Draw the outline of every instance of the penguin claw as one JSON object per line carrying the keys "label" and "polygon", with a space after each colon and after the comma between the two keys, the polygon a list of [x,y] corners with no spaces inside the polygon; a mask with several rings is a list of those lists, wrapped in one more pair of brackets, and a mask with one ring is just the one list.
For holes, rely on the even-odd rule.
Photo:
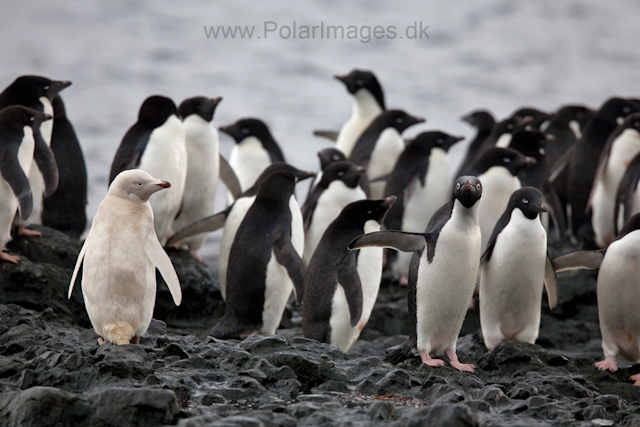
{"label": "penguin claw", "polygon": [[464,364],[457,361],[450,361],[452,367],[462,372],[467,372],[474,373],[475,365],[471,364]]}
{"label": "penguin claw", "polygon": [[615,356],[606,356],[605,359],[599,362],[594,363],[594,365],[592,365],[602,371],[607,371],[616,372],[618,369],[617,363],[615,359]]}
{"label": "penguin claw", "polygon": [[629,380],[634,381],[634,386],[640,386],[640,373],[638,374],[636,374],[629,377]]}
{"label": "penguin claw", "polygon": [[6,261],[11,263],[16,264],[20,261],[20,256],[15,255],[11,255],[5,250],[7,249],[2,249],[0,252],[0,260]]}
{"label": "penguin claw", "polygon": [[109,343],[109,341],[105,340],[102,338],[98,338],[97,342],[98,342],[99,345],[101,345]]}

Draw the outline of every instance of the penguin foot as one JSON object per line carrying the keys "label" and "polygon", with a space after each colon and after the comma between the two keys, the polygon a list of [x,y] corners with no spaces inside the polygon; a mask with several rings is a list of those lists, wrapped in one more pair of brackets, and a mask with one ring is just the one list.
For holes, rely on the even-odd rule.
{"label": "penguin foot", "polygon": [[469,372],[473,373],[476,365],[470,364],[464,364],[459,362],[457,355],[454,350],[445,350],[445,356],[449,359],[451,366],[460,371],[465,372]]}
{"label": "penguin foot", "polygon": [[25,228],[27,227],[20,225],[22,226],[18,226],[18,228],[17,232],[18,236],[33,237],[38,237],[42,236],[42,233],[38,231],[29,229]]}
{"label": "penguin foot", "polygon": [[431,358],[427,352],[421,352],[420,355],[423,363],[431,367],[441,367],[445,365],[444,361],[440,359],[435,359]]}
{"label": "penguin foot", "polygon": [[610,370],[608,371],[614,372],[618,370],[618,368],[615,356],[608,356],[602,361],[594,363],[594,365],[593,366],[603,371]]}
{"label": "penguin foot", "polygon": [[110,342],[102,338],[98,338],[98,340],[97,340],[99,345],[101,345],[109,343]]}
{"label": "penguin foot", "polygon": [[10,255],[7,251],[7,250],[3,248],[0,252],[0,260],[1,260],[17,264],[20,259],[20,256],[14,255]]}
{"label": "penguin foot", "polygon": [[629,380],[634,381],[634,386],[640,386],[640,374],[636,374],[629,377]]}
{"label": "penguin foot", "polygon": [[140,344],[140,337],[138,336],[134,336],[134,337],[130,339],[130,344]]}

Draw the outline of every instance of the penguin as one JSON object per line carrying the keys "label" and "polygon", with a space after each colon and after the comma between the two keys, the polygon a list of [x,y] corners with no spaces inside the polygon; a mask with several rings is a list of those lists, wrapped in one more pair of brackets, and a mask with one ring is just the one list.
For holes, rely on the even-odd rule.
{"label": "penguin", "polygon": [[51,119],[51,116],[20,105],[13,105],[0,110],[0,260],[16,263],[20,260],[20,256],[8,254],[6,244],[12,240],[11,233],[12,224],[17,211],[19,211],[19,217],[24,220],[30,216],[33,206],[33,195],[29,185],[28,176],[34,157],[42,158],[42,153],[35,153],[36,147],[34,136],[43,122]]}
{"label": "penguin", "polygon": [[305,293],[303,302],[302,323],[303,332],[305,337],[329,344],[346,352],[352,347],[369,319],[378,294],[382,273],[383,249],[373,247],[351,251],[347,250],[347,244],[360,235],[380,230],[380,225],[386,212],[395,201],[395,197],[391,196],[382,200],[362,200],[348,204],[326,230],[309,264],[304,285]]}
{"label": "penguin", "polygon": [[481,236],[478,218],[478,205],[483,189],[479,178],[471,176],[462,176],[457,179],[453,191],[453,199],[438,210],[431,219],[425,233],[409,233],[397,231],[384,231],[371,233],[358,237],[348,245],[348,249],[357,249],[369,246],[385,247],[403,251],[416,252],[412,259],[409,276],[408,310],[410,325],[409,339],[385,357],[385,361],[396,364],[407,358],[416,350],[424,363],[432,367],[444,366],[444,361],[432,358],[433,355],[444,354],[456,370],[473,372],[474,365],[460,363],[456,353],[456,344],[477,279],[481,250]]}
{"label": "penguin", "polygon": [[140,338],[147,331],[153,315],[157,285],[156,267],[168,286],[175,304],[179,307],[182,297],[180,283],[171,261],[161,245],[155,233],[153,215],[149,200],[154,193],[171,187],[171,183],[154,178],[144,171],[135,169],[121,172],[115,177],[92,222],[92,226],[79,254],[69,286],[68,298],[71,297],[76,277],[82,264],[82,290],[85,306],[94,330],[100,337],[97,343],[139,344]]}
{"label": "penguin", "polygon": [[347,157],[350,156],[355,144],[376,117],[386,110],[383,89],[372,71],[354,69],[347,75],[339,75],[333,76],[338,80],[344,83],[348,92],[351,94],[353,102],[352,114],[350,118],[342,127],[338,135],[335,148],[343,152]]}
{"label": "penguin", "polygon": [[294,218],[290,206],[297,178],[290,172],[280,171],[268,175],[258,186],[254,200],[238,229],[230,251],[226,285],[226,303],[224,317],[211,329],[210,336],[221,339],[242,339],[257,333],[274,334],[280,323],[285,306],[293,289],[298,303],[303,301],[305,268],[301,258],[304,242],[299,218]]}
{"label": "penguin", "polygon": [[[215,110],[222,98],[193,97],[183,101],[178,108],[178,112],[183,119],[187,157],[187,173],[180,211],[172,226],[172,230],[177,231],[200,219],[207,217],[215,213],[215,198],[220,172],[220,161],[218,131],[211,125]],[[186,245],[192,256],[201,262],[204,260],[196,253],[203,245],[208,235],[203,233],[180,242],[176,245]]]}
{"label": "penguin", "polygon": [[[384,193],[385,197],[393,195],[398,198],[385,217],[384,223],[386,230],[400,230],[410,232],[422,232],[426,227],[430,218],[437,209],[449,201],[451,194],[448,183],[450,178],[449,161],[447,155],[449,149],[464,138],[450,135],[440,131],[428,131],[417,135],[413,141],[408,144],[398,159],[387,182]],[[411,257],[407,252],[390,252],[387,256],[387,268],[400,275],[400,284],[406,285]]]}
{"label": "penguin", "polygon": [[465,157],[461,163],[455,176],[461,176],[464,170],[468,168],[476,157],[483,142],[491,133],[492,129],[496,122],[493,116],[490,112],[483,110],[479,110],[471,112],[467,115],[462,117],[461,119],[475,128],[477,132],[475,137],[468,146]]}
{"label": "penguin", "polygon": [[568,183],[567,187],[568,205],[570,212],[569,218],[571,225],[569,229],[574,237],[588,245],[592,245],[593,235],[590,218],[587,213],[588,202],[595,178],[601,152],[612,132],[616,129],[619,120],[623,120],[629,114],[640,111],[640,106],[629,100],[614,97],[607,100],[598,111],[594,113],[582,131],[582,137],[577,143],[568,162]]}
{"label": "penguin", "polygon": [[66,111],[62,98],[58,95],[53,99],[52,103],[54,114],[51,141],[51,148],[58,166],[59,182],[56,192],[43,200],[42,224],[60,231],[75,239],[79,239],[86,228],[87,182],[87,171],[84,156],[73,126],[66,116]]}
{"label": "penguin", "polygon": [[612,134],[602,152],[600,159],[588,205],[591,212],[591,222],[594,233],[595,243],[600,248],[608,246],[615,237],[615,225],[616,219],[615,215],[616,197],[622,179],[628,166],[636,155],[640,153],[640,113],[634,113],[627,116],[624,122]]}
{"label": "penguin", "polygon": [[616,193],[616,197],[614,215],[615,220],[614,225],[615,231],[617,235],[623,224],[627,222],[632,215],[640,212],[640,187],[637,185],[640,180],[640,154],[637,154],[629,164],[621,180]]}
{"label": "penguin", "polygon": [[534,129],[540,129],[543,124],[547,121],[552,118],[552,114],[547,113],[534,108],[528,107],[522,107],[514,112],[511,117],[526,122],[528,127]]}
{"label": "penguin", "polygon": [[320,171],[316,175],[314,179],[311,183],[309,189],[305,203],[308,201],[312,194],[315,187],[320,181],[322,179],[323,171],[332,163],[346,160],[345,155],[341,151],[334,148],[327,148],[322,150],[317,153],[320,163]]}
{"label": "penguin", "polygon": [[483,153],[473,164],[467,173],[475,175],[483,184],[483,197],[479,204],[478,211],[482,240],[482,251],[486,249],[491,234],[498,220],[504,211],[513,192],[521,188],[521,183],[517,173],[525,166],[535,164],[536,160],[511,149],[494,147]]}
{"label": "penguin", "polygon": [[[264,170],[254,185],[242,194],[227,208],[223,211],[200,220],[180,230],[168,240],[167,246],[171,246],[182,240],[201,233],[210,232],[223,228],[219,249],[217,264],[219,284],[222,298],[226,300],[226,291],[227,273],[231,248],[235,240],[239,226],[244,220],[248,211],[256,200],[256,194],[259,184],[268,176],[275,172],[284,171],[292,173],[298,181],[313,177],[313,173],[299,170],[293,166],[280,162],[275,162]],[[290,199],[290,207],[293,233],[297,236],[304,235],[302,212],[293,194]]]}
{"label": "penguin", "polygon": [[[605,358],[593,365],[600,370],[615,372],[618,368],[616,359],[618,355],[633,363],[640,363],[640,314],[636,307],[640,297],[640,286],[637,272],[640,268],[640,214],[635,214],[625,224],[616,238],[606,249],[573,253],[554,259],[554,264],[557,272],[578,268],[599,269],[597,280],[597,296],[599,321],[602,338],[602,345]],[[628,377],[636,386],[640,386],[640,373]]]}
{"label": "penguin", "polygon": [[147,97],[140,108],[138,120],[126,133],[123,138],[112,162],[109,181],[111,183],[119,173],[124,170],[136,168],[145,171],[153,176],[162,176],[172,183],[171,190],[156,195],[150,202],[154,215],[154,220],[156,235],[163,246],[170,234],[173,221],[179,213],[185,186],[187,170],[187,155],[183,125],[179,116],[177,108],[171,99],[157,95]]}
{"label": "penguin", "polygon": [[[512,117],[496,123],[493,127],[490,134],[483,140],[478,149],[475,158],[470,161],[470,165],[487,150],[495,146],[503,148],[508,147],[511,141],[512,133],[523,123],[518,117]],[[468,168],[460,171],[463,175]]]}
{"label": "penguin", "polygon": [[[42,224],[42,198],[51,196],[57,189],[59,177],[57,165],[52,151],[44,149],[43,145],[50,146],[53,126],[52,121],[46,121],[41,124],[39,131],[34,133],[34,137],[37,146],[42,146],[41,152],[46,153],[46,158],[51,157],[53,162],[48,160],[43,164],[34,163],[29,171],[29,181],[33,196],[33,208],[30,217],[24,220],[17,218],[16,223],[20,235],[33,236],[41,236],[40,232],[24,228],[32,224]],[[72,84],[68,81],[54,81],[42,76],[26,75],[19,77],[0,94],[0,109],[10,105],[21,105],[49,115],[53,116],[52,101],[59,92]]]}
{"label": "penguin", "polygon": [[540,324],[543,281],[546,287],[550,310],[556,309],[558,299],[557,282],[553,265],[547,251],[547,233],[541,222],[541,214],[547,210],[543,202],[542,192],[533,187],[523,187],[512,194],[506,209],[496,224],[480,263],[480,319],[483,338],[488,350],[492,350],[499,342],[518,341],[533,344],[537,338]]}
{"label": "penguin", "polygon": [[305,265],[308,265],[311,258],[326,229],[336,218],[346,205],[356,201],[366,199],[366,194],[359,185],[360,179],[366,170],[349,161],[333,162],[325,168],[322,178],[302,208],[302,213],[305,233],[304,252],[303,258]]}
{"label": "penguin", "polygon": [[406,146],[401,134],[404,130],[411,126],[425,121],[425,119],[412,116],[401,110],[390,110],[382,113],[376,118],[357,141],[350,155],[349,160],[366,168],[367,181],[371,183],[369,187],[369,194],[372,199],[381,199],[384,193],[385,182],[372,182],[378,178],[383,177],[391,172],[398,158]]}
{"label": "penguin", "polygon": [[236,144],[233,148],[230,157],[229,163],[235,172],[240,182],[241,187],[241,191],[245,191],[252,186],[260,175],[268,166],[274,162],[286,162],[280,148],[275,140],[266,124],[261,120],[253,118],[247,118],[239,120],[231,125],[219,127],[221,131],[229,135],[235,140]]}

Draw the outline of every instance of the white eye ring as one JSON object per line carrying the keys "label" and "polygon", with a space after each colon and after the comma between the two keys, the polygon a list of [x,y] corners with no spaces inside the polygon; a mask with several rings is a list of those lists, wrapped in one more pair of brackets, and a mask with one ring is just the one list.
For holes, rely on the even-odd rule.
{"label": "white eye ring", "polygon": [[528,204],[529,203],[528,199],[522,199],[522,201],[524,204]]}
{"label": "white eye ring", "polygon": [[30,118],[30,121],[34,121],[34,117],[32,115]]}
{"label": "white eye ring", "polygon": [[49,84],[48,86],[47,84],[45,87],[44,85],[44,90],[49,90],[50,88]]}
{"label": "white eye ring", "polygon": [[333,155],[333,159],[334,161],[338,161],[340,157],[337,155]]}
{"label": "white eye ring", "polygon": [[477,191],[480,191],[481,189],[481,185],[478,183],[476,186]]}
{"label": "white eye ring", "polygon": [[245,135],[250,133],[249,129],[245,127],[244,126],[241,130],[242,133],[245,134]]}
{"label": "white eye ring", "polygon": [[456,183],[456,190],[460,190],[461,186],[460,183]]}
{"label": "white eye ring", "polygon": [[509,163],[511,162],[511,158],[505,157],[503,160],[504,163]]}
{"label": "white eye ring", "polygon": [[395,119],[395,122],[399,124],[402,123],[403,123],[403,118],[401,117],[399,117]]}
{"label": "white eye ring", "polygon": [[345,172],[344,174],[344,171],[341,171],[336,174],[339,176],[344,176]]}

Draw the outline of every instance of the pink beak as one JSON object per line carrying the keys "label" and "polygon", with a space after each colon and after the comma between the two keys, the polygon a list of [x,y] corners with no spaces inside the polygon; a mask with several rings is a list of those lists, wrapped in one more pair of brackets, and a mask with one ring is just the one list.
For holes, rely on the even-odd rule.
{"label": "pink beak", "polygon": [[163,188],[167,188],[171,187],[171,184],[169,182],[165,181],[161,181],[161,182],[157,184],[159,186]]}

